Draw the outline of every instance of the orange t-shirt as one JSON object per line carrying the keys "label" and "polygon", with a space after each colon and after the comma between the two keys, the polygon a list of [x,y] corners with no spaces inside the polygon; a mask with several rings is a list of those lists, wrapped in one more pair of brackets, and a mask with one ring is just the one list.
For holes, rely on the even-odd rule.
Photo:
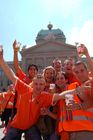
{"label": "orange t-shirt", "polygon": [[4,94],[0,93],[0,111],[1,113],[3,109],[2,108],[2,103],[4,103],[3,95]]}
{"label": "orange t-shirt", "polygon": [[55,96],[44,91],[33,100],[32,101],[33,88],[32,88],[28,85],[24,83],[24,82],[19,79],[18,78],[15,88],[18,93],[18,103],[17,112],[12,122],[11,121],[11,126],[16,128],[24,130],[29,128],[36,123],[40,115],[40,112],[41,108],[50,106],[52,104],[53,96]]}
{"label": "orange t-shirt", "polygon": [[4,92],[0,94],[0,102],[1,102],[0,106],[1,110],[4,110],[6,108],[12,108],[13,106],[14,98],[14,94],[11,92]]}
{"label": "orange t-shirt", "polygon": [[73,74],[67,75],[68,83],[70,84],[76,82],[80,83],[76,76],[72,73]]}
{"label": "orange t-shirt", "polygon": [[24,73],[21,68],[17,70],[17,75],[19,78],[21,80],[28,84],[29,84],[33,81],[29,78],[29,76]]}
{"label": "orange t-shirt", "polygon": [[[11,92],[6,92],[5,95],[6,104],[7,104],[6,107],[7,108],[13,108],[14,97],[15,95]],[[7,103],[7,102],[8,102],[9,103]]]}

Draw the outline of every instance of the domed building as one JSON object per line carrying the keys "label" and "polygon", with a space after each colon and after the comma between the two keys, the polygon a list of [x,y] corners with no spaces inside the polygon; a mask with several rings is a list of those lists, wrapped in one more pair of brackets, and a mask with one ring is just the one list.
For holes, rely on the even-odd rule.
{"label": "domed building", "polygon": [[36,45],[32,46],[29,47],[29,48],[25,46],[21,51],[22,59],[22,65],[23,69],[27,68],[28,65],[33,63],[34,64],[38,65],[40,71],[42,71],[43,68],[47,66],[52,64],[53,59],[58,58],[59,58],[63,61],[62,62],[68,57],[71,57],[75,59],[77,59],[78,58],[77,53],[76,46],[72,45],[66,43],[66,38],[62,30],[58,28],[59,29],[53,29],[53,25],[52,24],[48,24],[48,29],[43,29],[38,32],[36,39]]}
{"label": "domed building", "polygon": [[66,38],[63,32],[59,29],[53,29],[52,30],[53,26],[52,24],[48,24],[47,28],[48,26],[48,30],[40,30],[38,34],[37,35],[36,40],[36,44],[40,44],[43,43],[48,40],[53,40],[65,43],[66,42]]}
{"label": "domed building", "polygon": [[[23,46],[22,50],[20,52],[22,57],[20,64],[22,68],[26,73],[27,69],[27,68],[29,64],[36,64],[38,66],[40,73],[46,66],[51,65],[52,65],[52,61],[56,58],[62,59],[61,60],[63,63],[65,59],[70,57],[75,59],[76,60],[78,59],[77,50],[76,51],[76,46],[69,44],[66,43],[66,38],[62,30],[58,28],[59,29],[53,29],[53,25],[52,24],[48,24],[47,29],[43,29],[39,31],[36,37],[36,45],[32,46]],[[7,87],[10,83],[11,82],[6,76],[2,70],[1,68],[0,70],[0,87],[2,87],[7,88]],[[14,69],[13,62],[7,62],[12,69]]]}

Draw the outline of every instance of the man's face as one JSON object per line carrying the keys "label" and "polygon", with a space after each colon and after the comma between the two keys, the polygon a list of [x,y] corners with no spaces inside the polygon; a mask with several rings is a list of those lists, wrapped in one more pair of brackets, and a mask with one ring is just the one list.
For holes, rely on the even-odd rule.
{"label": "man's face", "polygon": [[60,72],[62,69],[62,63],[58,61],[57,60],[54,64],[54,68],[56,72]]}
{"label": "man's face", "polygon": [[83,83],[89,79],[88,76],[88,72],[86,68],[85,68],[83,64],[79,64],[81,65],[74,66],[76,67],[73,69],[75,74],[81,83]]}
{"label": "man's face", "polygon": [[28,72],[29,76],[32,78],[34,78],[37,73],[37,71],[35,67],[33,66],[31,66]]}
{"label": "man's face", "polygon": [[13,84],[12,84],[8,86],[8,90],[11,92],[15,91]]}
{"label": "man's face", "polygon": [[40,94],[43,90],[44,92],[45,84],[45,80],[43,79],[36,79],[34,80],[33,81],[33,92],[34,92],[38,94]]}
{"label": "man's face", "polygon": [[72,73],[73,72],[72,68],[73,66],[73,61],[69,60],[67,60],[64,65],[64,71],[68,74]]}

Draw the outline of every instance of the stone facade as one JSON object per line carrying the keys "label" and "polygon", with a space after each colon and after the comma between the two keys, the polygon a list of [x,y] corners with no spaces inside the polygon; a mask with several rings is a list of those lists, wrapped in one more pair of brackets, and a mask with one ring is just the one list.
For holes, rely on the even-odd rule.
{"label": "stone facade", "polygon": [[71,45],[62,43],[54,40],[50,40],[48,41],[47,41],[39,45],[36,45],[29,48],[25,48],[21,51],[22,59],[22,65],[23,69],[28,68],[26,67],[30,64],[36,64],[38,67],[40,71],[45,67],[49,65],[53,65],[52,64],[53,59],[58,58],[60,58],[62,62],[67,58],[70,57],[75,59],[76,60],[78,59],[77,50],[76,51],[76,46]]}
{"label": "stone facade", "polygon": [[[22,68],[24,71],[25,73],[27,70],[27,68],[29,64],[36,64],[38,67],[40,72],[41,72],[43,68],[49,65],[53,65],[52,64],[53,59],[58,58],[63,62],[65,59],[70,57],[75,59],[76,61],[78,58],[76,47],[75,45],[67,44],[66,42],[66,38],[63,32],[59,29],[52,29],[53,27],[50,23],[47,30],[42,30],[37,34],[36,41],[36,45],[28,47],[27,46],[23,46],[22,50],[20,51],[22,58],[20,64]],[[1,87],[7,88],[7,85],[11,83],[10,82],[7,78],[2,70],[0,68],[0,87],[3,88]],[[14,70],[13,63],[14,62],[8,62],[9,66]]]}

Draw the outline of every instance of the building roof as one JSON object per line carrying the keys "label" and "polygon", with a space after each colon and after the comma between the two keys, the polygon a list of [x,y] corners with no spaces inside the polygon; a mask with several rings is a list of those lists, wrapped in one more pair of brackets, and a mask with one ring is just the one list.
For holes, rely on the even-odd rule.
{"label": "building roof", "polygon": [[[36,48],[40,48],[44,47],[45,48],[46,45],[48,45],[48,47],[51,46],[60,46],[65,49],[68,47],[68,48],[72,49],[76,49],[76,46],[74,45],[69,44],[61,42],[54,40],[47,40],[45,41],[41,44],[37,44],[33,46],[26,47],[26,46],[22,48],[23,49],[19,52],[22,54],[26,53],[27,52],[31,52],[29,51],[33,52],[31,51],[38,49]],[[54,44],[55,45],[53,45],[53,44]],[[59,47],[57,47],[57,48],[58,48]],[[44,50],[44,49],[43,49],[43,50]]]}
{"label": "building roof", "polygon": [[48,29],[41,29],[38,33],[36,39],[36,44],[40,44],[46,40],[54,40],[55,39],[57,41],[61,41],[65,43],[66,42],[66,38],[62,30],[58,28],[59,29],[53,29],[52,30],[53,26],[52,24],[49,24],[47,25]]}

